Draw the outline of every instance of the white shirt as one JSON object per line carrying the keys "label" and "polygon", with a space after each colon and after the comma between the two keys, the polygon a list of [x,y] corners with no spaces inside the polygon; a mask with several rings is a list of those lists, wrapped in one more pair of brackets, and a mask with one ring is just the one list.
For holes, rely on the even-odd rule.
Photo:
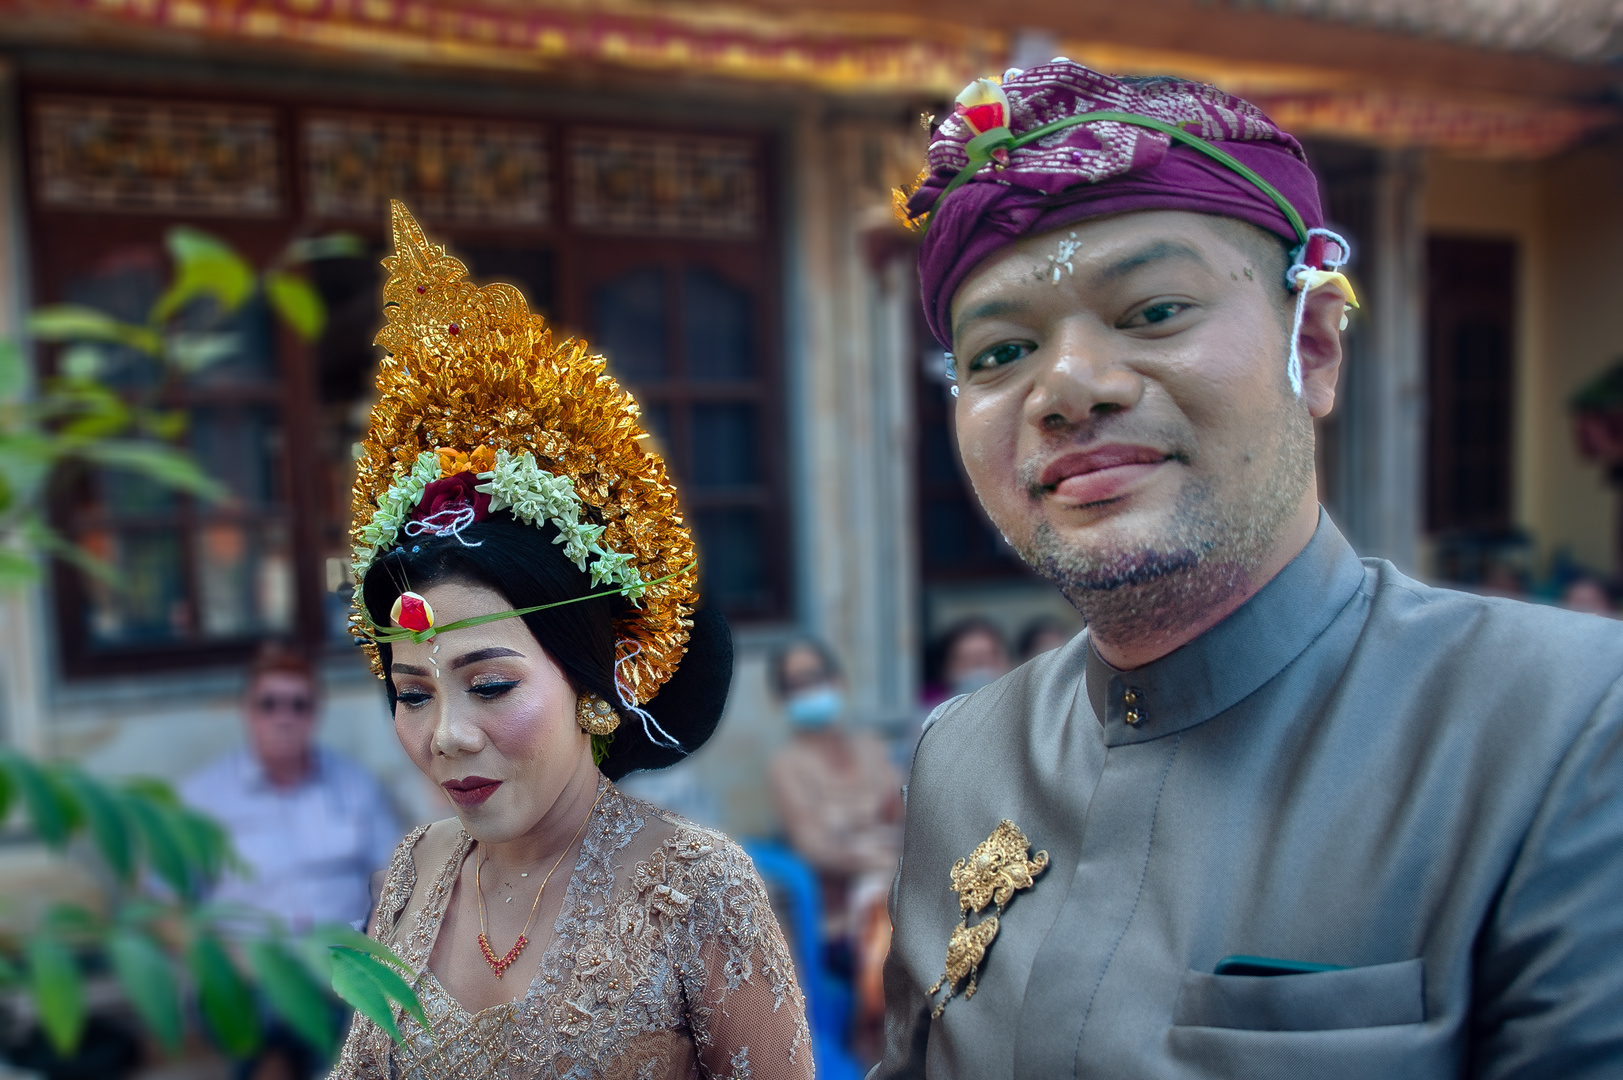
{"label": "white shirt", "polygon": [[365,768],[327,749],[315,748],[311,771],[297,787],[283,790],[272,785],[254,755],[245,747],[222,757],[184,781],[179,792],[186,803],[214,817],[224,826],[252,876],[227,873],[210,898],[215,901],[242,905],[281,916],[295,932],[319,923],[354,923],[370,914],[370,874],[386,865],[402,834],[399,823],[379,784]]}

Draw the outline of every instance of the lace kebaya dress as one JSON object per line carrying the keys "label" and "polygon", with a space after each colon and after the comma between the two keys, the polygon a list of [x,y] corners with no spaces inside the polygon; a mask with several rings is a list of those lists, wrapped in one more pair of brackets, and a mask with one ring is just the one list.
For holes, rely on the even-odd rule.
{"label": "lace kebaya dress", "polygon": [[[433,880],[417,882],[412,852],[429,827],[420,827],[402,840],[389,869],[371,932],[409,964],[433,1034],[395,1010],[404,1041],[398,1045],[371,1022],[357,1015],[331,1080],[563,1080],[567,1078],[799,1080],[813,1076],[813,1065],[803,1000],[784,941],[759,878],[742,850],[724,836],[625,795],[606,780],[602,798],[591,816],[559,916],[536,977],[521,1000],[469,1013],[443,989],[427,965],[459,872],[474,842],[460,831],[450,856]],[[416,889],[427,890],[408,926],[400,919]]]}

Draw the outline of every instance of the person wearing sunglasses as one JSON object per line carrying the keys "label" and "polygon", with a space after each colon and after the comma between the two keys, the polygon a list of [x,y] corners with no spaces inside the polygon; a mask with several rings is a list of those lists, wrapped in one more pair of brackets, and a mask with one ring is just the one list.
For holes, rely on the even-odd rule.
{"label": "person wearing sunglasses", "polygon": [[280,646],[267,646],[259,653],[248,674],[242,699],[245,743],[188,778],[180,787],[185,801],[221,821],[246,866],[243,874],[228,874],[217,887],[213,899],[275,914],[296,929],[324,923],[355,923],[366,918],[370,905],[370,875],[385,866],[402,832],[398,816],[377,781],[363,766],[316,743],[319,700],[315,672],[303,657]]}

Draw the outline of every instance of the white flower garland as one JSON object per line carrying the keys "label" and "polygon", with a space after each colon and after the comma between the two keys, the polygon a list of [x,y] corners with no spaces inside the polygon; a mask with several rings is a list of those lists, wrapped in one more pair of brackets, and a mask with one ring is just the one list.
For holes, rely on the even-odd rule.
{"label": "white flower garland", "polygon": [[[646,586],[630,555],[610,551],[600,544],[605,527],[581,521],[583,505],[570,477],[554,475],[540,468],[529,450],[515,457],[504,450],[496,451],[493,470],[475,474],[482,482],[474,490],[491,496],[490,511],[509,509],[515,518],[532,525],[553,524],[558,534],[553,543],[563,543],[565,555],[582,571],[589,571],[593,588],[608,581],[634,602],[642,597]],[[371,521],[361,529],[353,557],[357,608],[361,608],[361,581],[379,553],[393,543],[429,484],[442,478],[438,454],[426,450],[419,454],[409,471],[386,490]]]}

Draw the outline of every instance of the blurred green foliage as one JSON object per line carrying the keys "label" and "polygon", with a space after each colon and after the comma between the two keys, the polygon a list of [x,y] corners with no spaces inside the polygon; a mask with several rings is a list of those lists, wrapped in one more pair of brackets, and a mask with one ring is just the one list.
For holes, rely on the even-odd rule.
{"label": "blurred green foliage", "polygon": [[[264,915],[207,904],[208,889],[235,861],[227,836],[212,820],[182,805],[167,786],[151,779],[106,784],[65,763],[42,764],[0,747],[0,822],[25,827],[53,850],[87,849],[105,866],[106,894],[97,902],[52,904],[36,925],[0,930],[0,992],[27,996],[52,1047],[65,1056],[78,1045],[88,1020],[87,979],[116,979],[135,1014],[163,1046],[178,1050],[190,1017],[198,1018],[216,1044],[235,1057],[256,1049],[266,1009],[320,1050],[331,1051],[338,1037],[331,1007],[334,995],[395,1034],[394,1007],[424,1020],[399,958],[350,927],[319,927],[295,936]],[[166,239],[176,272],[143,323],[126,322],[86,305],[57,305],[36,310],[27,326],[33,339],[61,346],[54,376],[35,382],[22,348],[0,340],[0,590],[37,580],[41,555],[62,557],[118,587],[113,570],[54,529],[47,518],[50,484],[68,464],[115,469],[203,499],[221,499],[224,491],[177,442],[186,426],[185,414],[161,407],[162,387],[146,397],[109,388],[101,379],[107,347],[130,348],[160,361],[169,375],[181,378],[230,355],[237,344],[220,326],[258,292],[290,330],[309,341],[320,336],[327,316],[320,295],[294,268],[312,259],[359,254],[359,241],[341,235],[297,242],[272,267],[258,272],[228,245],[193,228],[175,228]]]}
{"label": "blurred green foliage", "polygon": [[67,764],[42,765],[12,751],[0,750],[0,821],[15,810],[41,840],[60,852],[81,840],[98,854],[110,878],[106,904],[55,903],[28,932],[0,931],[0,989],[26,993],[53,1048],[65,1056],[76,1048],[88,1019],[85,988],[89,970],[105,966],[148,1031],[171,1052],[180,1048],[188,1016],[198,1016],[216,1044],[235,1057],[249,1056],[259,1045],[262,1008],[277,1016],[315,1048],[330,1053],[339,1038],[330,1005],[333,993],[396,1036],[395,1005],[425,1022],[401,961],[378,943],[348,927],[326,925],[294,936],[263,915],[206,903],[209,886],[235,861],[226,835],[211,819],[182,805],[167,786],[148,780],[106,784]]}
{"label": "blurred green foliage", "polygon": [[32,313],[26,329],[34,340],[60,345],[55,375],[31,386],[29,360],[17,343],[0,341],[0,591],[38,580],[40,554],[61,557],[117,587],[109,567],[51,527],[46,504],[50,484],[66,464],[115,469],[209,501],[224,498],[225,490],[176,444],[186,428],[186,414],[161,407],[163,386],[143,395],[113,390],[102,381],[108,348],[132,349],[159,361],[171,378],[183,378],[231,355],[238,347],[237,337],[222,326],[253,297],[262,293],[271,310],[300,338],[314,342],[325,329],[326,310],[320,294],[296,268],[315,259],[356,256],[364,250],[356,237],[338,235],[295,241],[272,266],[258,272],[227,244],[199,230],[183,226],[172,229],[165,238],[175,274],[141,323],[126,322],[93,307],[70,304],[47,306]]}

